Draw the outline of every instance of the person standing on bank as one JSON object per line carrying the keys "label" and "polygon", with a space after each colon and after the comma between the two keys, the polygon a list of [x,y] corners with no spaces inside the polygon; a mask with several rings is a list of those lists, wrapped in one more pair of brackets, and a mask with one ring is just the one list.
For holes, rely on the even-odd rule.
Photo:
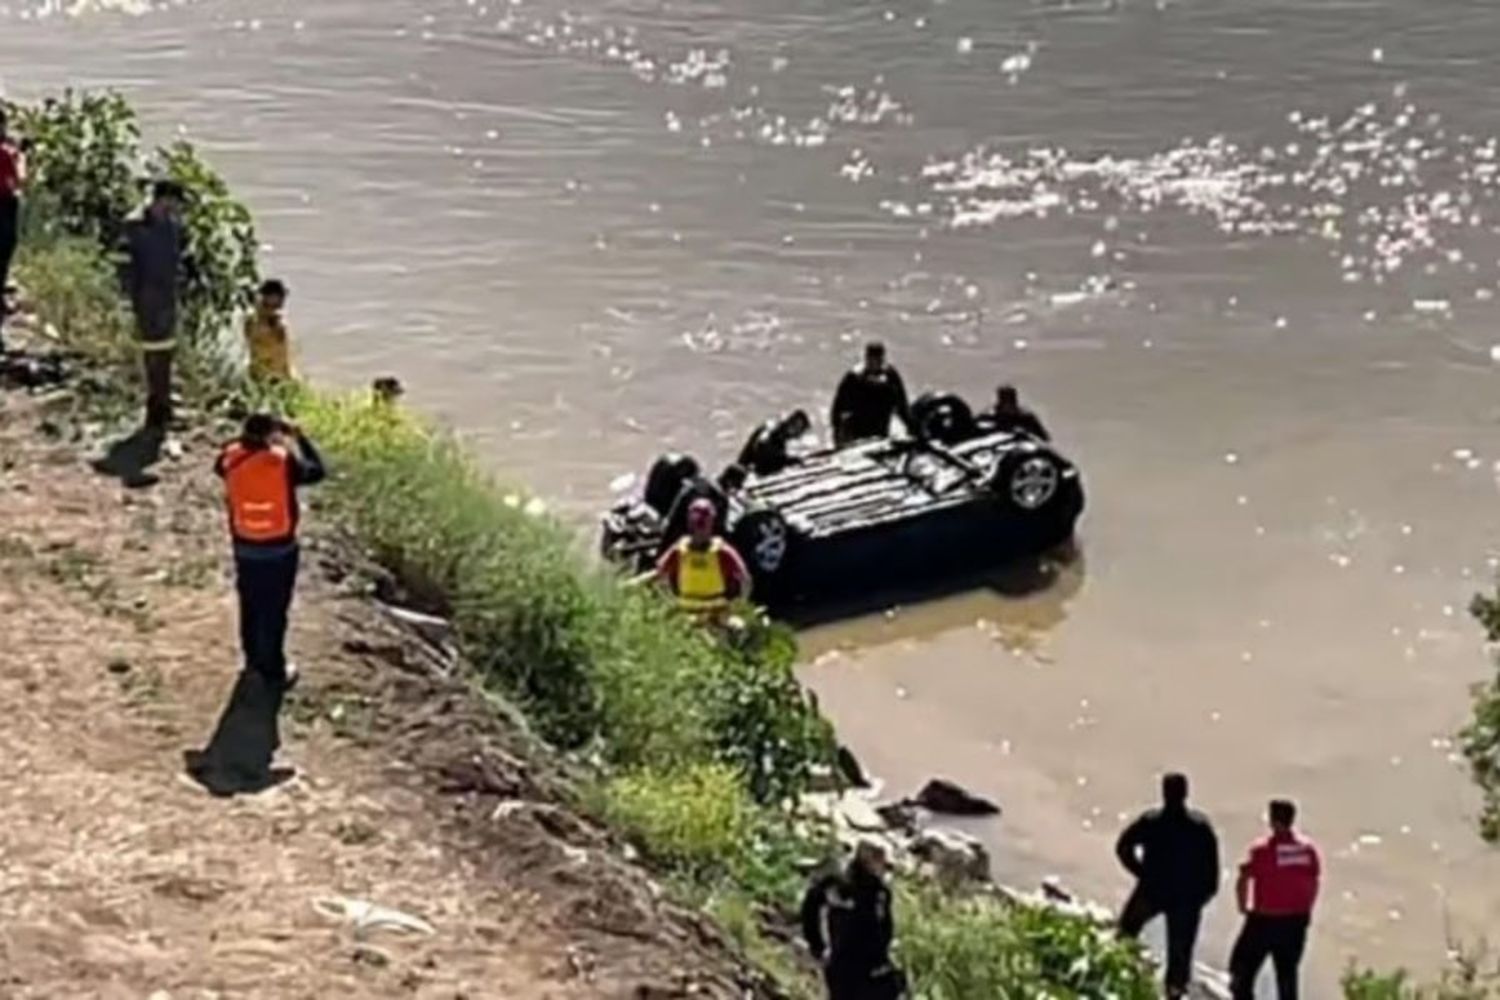
{"label": "person standing on bank", "polygon": [[1144,812],[1121,833],[1115,849],[1121,864],[1138,881],[1119,918],[1118,929],[1123,938],[1137,938],[1147,922],[1160,915],[1166,918],[1167,954],[1165,982],[1167,998],[1185,997],[1190,983],[1194,950],[1204,908],[1217,892],[1219,880],[1219,852],[1216,834],[1205,815],[1187,807],[1189,789],[1187,777],[1177,772],[1162,777],[1162,806]]}
{"label": "person standing on bank", "polygon": [[326,472],[316,448],[299,429],[262,412],[246,418],[240,437],[225,446],[213,467],[224,483],[235,566],[244,668],[210,745],[190,767],[210,789],[233,791],[253,787],[267,775],[279,741],[277,721],[282,699],[297,677],[286,659],[284,643],[299,564],[297,488],[321,482]]}
{"label": "person standing on bank", "polygon": [[180,282],[190,266],[184,252],[184,235],[180,217],[185,195],[183,187],[175,181],[163,180],[154,184],[151,199],[141,216],[128,221],[125,230],[127,257],[126,285],[136,322],[146,384],[145,427],[165,433],[171,422],[172,363],[175,350]]}
{"label": "person standing on bank", "polygon": [[254,310],[245,319],[244,330],[251,380],[263,383],[283,382],[291,380],[293,375],[290,357],[289,335],[284,316],[284,310],[289,291],[283,281],[269,278],[260,285]]}
{"label": "person standing on bank", "polygon": [[1299,968],[1321,879],[1321,859],[1315,844],[1293,831],[1297,808],[1288,800],[1273,800],[1268,811],[1271,835],[1251,845],[1246,861],[1241,865],[1236,886],[1237,905],[1245,920],[1230,957],[1231,994],[1234,1000],[1253,1000],[1256,980],[1268,956],[1273,961],[1279,1000],[1297,1000],[1299,993]]}
{"label": "person standing on bank", "polygon": [[906,976],[893,965],[889,954],[894,935],[891,892],[883,879],[889,863],[884,847],[873,841],[861,841],[846,870],[816,880],[805,895],[799,911],[803,934],[814,959],[823,967],[829,1000],[897,1000],[906,994]]}
{"label": "person standing on bank", "polygon": [[15,141],[9,136],[7,111],[0,105],[0,352],[4,352],[3,330],[9,307],[9,272],[19,240],[21,196],[26,180],[26,160],[22,144]]}
{"label": "person standing on bank", "polygon": [[888,437],[892,416],[899,417],[905,427],[913,431],[906,387],[897,369],[887,363],[885,346],[879,342],[870,342],[865,347],[863,363],[854,367],[844,375],[836,390],[831,413],[831,423],[835,445],[839,446],[862,439]]}

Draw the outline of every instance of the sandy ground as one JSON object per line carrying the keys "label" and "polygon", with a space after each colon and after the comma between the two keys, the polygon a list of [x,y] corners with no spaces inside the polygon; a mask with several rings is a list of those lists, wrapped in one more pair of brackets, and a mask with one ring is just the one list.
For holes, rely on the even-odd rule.
{"label": "sandy ground", "polygon": [[[331,539],[314,540],[306,556],[290,647],[304,678],[284,716],[283,756],[298,769],[295,779],[256,796],[214,799],[182,774],[182,753],[204,743],[239,668],[232,585],[207,441],[189,441],[185,455],[159,464],[160,483],[134,490],[93,470],[66,427],[29,397],[9,391],[0,404],[0,706],[0,998],[322,998],[343,997],[510,998],[756,996],[709,926],[664,904],[648,879],[625,863],[603,833],[558,805],[556,775],[516,726],[487,711],[445,658],[380,612]],[[392,908],[431,924],[431,934],[357,922],[319,910],[352,898]]]}

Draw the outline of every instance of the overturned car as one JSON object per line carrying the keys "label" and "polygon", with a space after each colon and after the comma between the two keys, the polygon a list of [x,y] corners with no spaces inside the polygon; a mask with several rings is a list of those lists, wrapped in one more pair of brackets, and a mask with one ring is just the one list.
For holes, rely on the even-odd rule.
{"label": "overturned car", "polygon": [[[776,608],[913,585],[993,567],[1022,556],[1044,552],[1070,539],[1085,502],[1079,470],[1049,445],[1027,435],[988,428],[962,408],[956,420],[928,420],[921,438],[872,440],[806,454],[794,465],[773,475],[752,478],[728,496],[723,529],[750,567],[757,602]],[[633,571],[645,571],[672,540],[663,537],[667,513],[682,483],[675,462],[664,458],[655,465],[642,496],[617,503],[603,518],[602,549],[604,557]]]}

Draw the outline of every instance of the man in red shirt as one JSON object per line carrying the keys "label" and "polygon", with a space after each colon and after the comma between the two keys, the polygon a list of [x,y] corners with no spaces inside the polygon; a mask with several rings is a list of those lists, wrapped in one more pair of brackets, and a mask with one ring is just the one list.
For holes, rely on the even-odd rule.
{"label": "man in red shirt", "polygon": [[13,141],[8,133],[7,111],[0,105],[0,351],[3,351],[3,326],[7,315],[9,272],[19,237],[20,199],[26,176],[25,156],[20,144]]}
{"label": "man in red shirt", "polygon": [[1297,809],[1289,800],[1273,800],[1269,805],[1270,836],[1253,844],[1246,860],[1241,866],[1236,887],[1237,902],[1246,919],[1230,957],[1231,994],[1234,1000],[1253,1000],[1255,981],[1268,956],[1273,961],[1280,1000],[1298,1000],[1298,966],[1304,952],[1311,914],[1319,891],[1321,864],[1316,845],[1292,831]]}

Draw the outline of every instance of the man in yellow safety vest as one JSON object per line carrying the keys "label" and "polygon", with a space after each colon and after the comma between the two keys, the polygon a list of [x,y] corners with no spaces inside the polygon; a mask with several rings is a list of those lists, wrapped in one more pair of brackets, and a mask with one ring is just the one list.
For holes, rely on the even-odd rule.
{"label": "man in yellow safety vest", "polygon": [[714,619],[722,614],[733,600],[749,596],[751,585],[749,572],[741,556],[728,541],[714,533],[716,511],[712,501],[701,497],[690,504],[687,516],[688,534],[664,553],[657,565],[657,575],[674,594],[680,607],[688,613]]}

